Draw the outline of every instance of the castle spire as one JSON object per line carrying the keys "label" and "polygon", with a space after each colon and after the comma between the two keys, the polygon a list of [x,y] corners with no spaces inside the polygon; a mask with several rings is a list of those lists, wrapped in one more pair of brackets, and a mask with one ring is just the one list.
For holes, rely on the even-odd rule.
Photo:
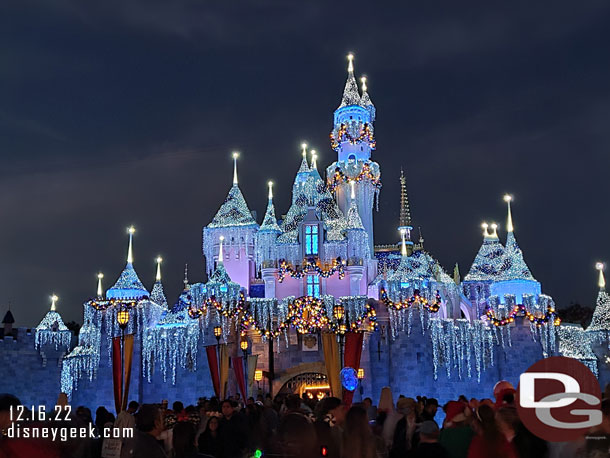
{"label": "castle spire", "polygon": [[51,297],[51,306],[50,310],[52,311],[56,311],[56,303],[58,300],[59,299],[57,295],[53,294]]}
{"label": "castle spire", "polygon": [[131,225],[128,229],[129,239],[128,251],[127,262],[129,264],[133,264],[133,235],[135,232],[135,228]]}
{"label": "castle spire", "polygon": [[412,246],[410,231],[412,230],[412,224],[409,204],[406,186],[406,179],[403,171],[401,167],[400,179],[400,208],[399,225],[398,229],[401,235],[401,247],[403,244],[406,251],[406,245]]}
{"label": "castle spire", "polygon": [[306,144],[305,142],[301,144],[302,152],[302,161],[299,169],[297,173],[309,172],[310,170],[307,160],[307,142]]}
{"label": "castle spire", "polygon": [[600,262],[597,262],[595,268],[599,271],[598,284],[600,291],[605,291],[606,282],[605,281],[605,277],[603,272],[605,267],[604,263]]}
{"label": "castle spire", "polygon": [[103,297],[103,295],[102,280],[104,277],[103,273],[99,272],[97,275],[98,282],[97,283],[97,291],[96,291],[98,299]]}
{"label": "castle spire", "polygon": [[359,79],[361,80],[362,94],[360,101],[360,105],[364,107],[370,113],[371,123],[375,118],[376,110],[367,91],[367,80],[366,76],[363,76]]}
{"label": "castle spire", "polygon": [[159,282],[161,281],[161,264],[163,260],[161,256],[158,256],[156,259],[157,268],[156,271],[156,281]]}
{"label": "castle spire", "polygon": [[238,185],[237,165],[237,158],[239,157],[239,153],[237,152],[233,152],[232,155],[234,164],[233,181],[233,185]]}
{"label": "castle spire", "polygon": [[273,201],[273,182],[269,180],[268,185],[268,203],[263,222],[260,227],[259,232],[282,232],[277,222]]}
{"label": "castle spire", "polygon": [[348,75],[343,94],[341,103],[339,108],[352,105],[358,105],[360,102],[360,96],[356,80],[354,76],[354,67],[353,62],[354,58],[353,54],[349,53],[347,57],[348,61]]}
{"label": "castle spire", "polygon": [[151,291],[150,299],[157,304],[165,308],[168,308],[167,298],[166,297],[161,280],[161,264],[163,260],[161,256],[158,256],[155,260],[157,265],[155,282]]}
{"label": "castle spire", "polygon": [[312,161],[311,166],[311,170],[317,170],[317,154],[315,150],[311,150]]}
{"label": "castle spire", "polygon": [[505,194],[503,198],[504,200],[507,204],[507,232],[513,232],[514,230],[511,211],[511,206],[512,196],[508,194]]}
{"label": "castle spire", "polygon": [[185,291],[189,289],[188,270],[188,263],[185,263],[184,275],[184,279],[183,281],[184,285],[184,289]]}

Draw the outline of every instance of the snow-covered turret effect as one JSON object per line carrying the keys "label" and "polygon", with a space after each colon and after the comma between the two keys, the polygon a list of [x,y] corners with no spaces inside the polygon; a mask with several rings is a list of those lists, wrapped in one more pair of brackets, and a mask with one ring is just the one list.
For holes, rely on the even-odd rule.
{"label": "snow-covered turret effect", "polygon": [[155,282],[151,291],[150,299],[157,304],[167,309],[168,304],[161,279],[161,264],[163,260],[159,255],[156,259],[157,268]]}
{"label": "snow-covered turret effect", "polygon": [[139,299],[150,296],[149,293],[144,286],[138,276],[133,266],[133,235],[135,232],[135,227],[131,227],[128,229],[129,237],[129,245],[128,250],[127,263],[116,282],[111,288],[106,291],[106,299]]}

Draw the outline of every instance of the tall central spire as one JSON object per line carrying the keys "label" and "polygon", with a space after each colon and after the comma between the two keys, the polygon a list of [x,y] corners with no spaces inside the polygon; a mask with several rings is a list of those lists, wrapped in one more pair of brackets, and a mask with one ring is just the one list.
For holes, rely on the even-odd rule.
{"label": "tall central spire", "polygon": [[53,294],[51,297],[51,311],[56,311],[56,303],[58,300],[59,299],[57,295]]}
{"label": "tall central spire", "polygon": [[605,281],[604,272],[603,274],[604,268],[604,263],[600,262],[596,262],[596,270],[598,270],[599,271],[598,284],[600,291],[605,291],[606,282]]}
{"label": "tall central spire", "polygon": [[102,274],[101,272],[97,274],[98,283],[97,281],[97,292],[96,290],[97,296],[98,298],[102,298],[103,296],[102,279],[104,278],[103,272]]}
{"label": "tall central spire", "polygon": [[358,86],[354,74],[354,64],[353,66],[354,55],[350,53],[347,57],[348,61],[348,75],[343,94],[341,103],[339,108],[352,105],[358,105],[360,102],[360,95],[358,90]]}
{"label": "tall central spire", "polygon": [[233,181],[233,185],[238,185],[237,165],[237,158],[239,157],[239,153],[237,152],[233,152],[232,157],[233,157],[234,165]]}
{"label": "tall central spire", "polygon": [[410,209],[406,185],[406,179],[403,171],[401,168],[400,181],[401,192],[400,197],[400,220],[399,222],[401,227],[411,227],[412,222],[411,219]]}
{"label": "tall central spire", "polygon": [[157,268],[156,271],[156,281],[161,281],[161,264],[163,260],[161,256],[158,256],[156,259]]}
{"label": "tall central spire", "polygon": [[135,233],[135,229],[132,225],[128,229],[129,237],[128,254],[127,259],[127,263],[129,264],[133,264],[133,234]]}

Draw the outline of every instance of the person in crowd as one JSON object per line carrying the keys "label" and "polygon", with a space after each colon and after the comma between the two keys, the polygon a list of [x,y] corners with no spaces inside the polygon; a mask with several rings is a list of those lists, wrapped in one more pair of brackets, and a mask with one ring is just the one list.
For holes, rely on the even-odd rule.
{"label": "person in crowd", "polygon": [[476,412],[476,433],[471,442],[468,453],[468,458],[487,458],[491,457],[504,458],[517,458],[518,456],[513,446],[502,433],[495,418],[495,413],[493,408],[486,404],[481,404]]}
{"label": "person in crowd", "polygon": [[[604,398],[601,404],[602,420],[601,424],[591,429],[587,435],[586,435],[584,447],[585,456],[593,458],[610,456],[610,398]],[[609,389],[607,385],[603,395]]]}
{"label": "person in crowd", "polygon": [[501,407],[496,413],[496,419],[499,428],[506,438],[513,446],[519,458],[545,458],[548,454],[548,450],[547,443],[527,430],[522,423],[519,418],[515,407],[510,407]]}
{"label": "person in crowd", "polygon": [[373,434],[368,422],[368,416],[366,410],[360,406],[354,406],[349,409],[346,415],[344,426],[343,443],[341,454],[341,458],[376,458],[376,448]]}
{"label": "person in crowd", "polygon": [[376,417],[377,413],[376,410],[377,410],[375,406],[373,406],[373,402],[371,398],[369,397],[365,397],[362,402],[363,406],[367,412],[367,414],[369,421],[374,421]]}
{"label": "person in crowd", "polygon": [[382,430],[381,434],[387,449],[391,450],[396,423],[400,420],[401,416],[394,408],[393,397],[390,387],[383,387],[381,391],[377,410],[378,414],[377,421]]}
{"label": "person in crowd", "polygon": [[439,428],[436,422],[432,420],[426,420],[418,427],[419,439],[419,443],[409,456],[411,458],[449,458],[449,455],[447,451],[439,442]]}
{"label": "person in crowd", "polygon": [[300,414],[288,413],[281,418],[275,443],[271,448],[272,452],[271,456],[277,456],[295,458],[314,458],[322,456],[340,456],[329,454],[325,445],[320,446],[317,440],[316,430],[308,418]]}
{"label": "person in crowd", "polygon": [[237,406],[234,400],[227,399],[222,402],[221,408],[223,417],[220,422],[219,429],[223,450],[223,454],[224,458],[240,458],[247,444],[248,438],[247,426],[242,414],[236,411]]}
{"label": "person in crowd", "polygon": [[198,437],[198,448],[200,453],[217,458],[223,458],[223,452],[222,441],[218,432],[219,426],[219,418],[215,416],[211,416],[207,423],[207,427],[203,433]]}
{"label": "person in crowd", "polygon": [[317,419],[314,426],[317,436],[318,444],[320,451],[324,448],[327,452],[327,456],[331,458],[339,458],[341,455],[341,451],[343,431],[342,427],[344,422],[346,413],[345,406],[339,398],[333,397],[325,397],[318,405]]}
{"label": "person in crowd", "polygon": [[438,401],[433,398],[427,398],[424,404],[424,408],[421,414],[420,418],[418,422],[431,421],[435,421],[435,417],[438,409]]}
{"label": "person in crowd", "polygon": [[128,405],[127,412],[132,415],[134,415],[138,409],[139,405],[139,404],[137,401],[131,400]]}
{"label": "person in crowd", "polygon": [[195,444],[196,429],[194,424],[188,421],[180,421],[175,425],[172,437],[173,443],[173,458],[197,458],[205,456],[205,455],[199,453]]}
{"label": "person in crowd", "polygon": [[396,410],[402,417],[396,424],[389,457],[394,458],[404,457],[412,448],[413,444],[413,438],[416,426],[416,401],[412,398],[401,397],[397,402]]}
{"label": "person in crowd", "polygon": [[450,458],[467,458],[470,444],[475,433],[470,426],[471,414],[467,401],[461,401],[451,401],[447,403],[445,410],[445,418],[442,431],[440,433],[439,442],[448,452]]}
{"label": "person in crowd", "polygon": [[136,424],[135,445],[133,458],[167,458],[164,448],[157,440],[157,436],[163,431],[163,423],[162,412],[158,405],[150,404],[143,404],[139,409],[136,416]]}

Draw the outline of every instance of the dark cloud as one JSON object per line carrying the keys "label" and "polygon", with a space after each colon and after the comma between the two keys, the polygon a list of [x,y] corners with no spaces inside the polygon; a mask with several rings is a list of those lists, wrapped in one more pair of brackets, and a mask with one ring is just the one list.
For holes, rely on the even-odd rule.
{"label": "dark cloud", "polygon": [[95,272],[103,270],[107,287],[123,268],[126,246],[125,226],[136,224],[136,268],[147,286],[153,281],[155,255],[163,254],[166,289],[172,302],[180,290],[184,263],[188,261],[193,281],[202,279],[201,232],[227,194],[231,178],[230,150],[241,150],[240,183],[250,207],[263,214],[265,181],[275,180],[278,214],[287,211],[292,181],[300,160],[299,143],[305,139],[320,152],[320,164],[329,164],[335,156],[328,146],[328,134],[345,79],[345,52],[356,52],[356,72],[368,75],[371,95],[378,109],[376,159],[381,165],[384,185],[376,225],[377,243],[395,241],[398,210],[398,169],[405,167],[415,224],[421,226],[427,248],[450,270],[456,261],[465,274],[480,244],[479,225],[482,219],[504,222],[503,192],[513,192],[516,233],[534,275],[561,306],[575,299],[591,305],[595,296],[594,261],[610,257],[607,175],[608,165],[610,105],[608,50],[610,9],[605,2],[515,2],[509,4],[438,2],[415,5],[407,2],[385,6],[368,3],[258,1],[254,2],[140,1],[79,2],[66,0],[5,2],[0,13],[0,256],[0,314],[11,300],[18,322],[34,326],[46,310],[51,291],[61,296],[60,308],[67,319],[81,319],[81,302],[95,290]]}

